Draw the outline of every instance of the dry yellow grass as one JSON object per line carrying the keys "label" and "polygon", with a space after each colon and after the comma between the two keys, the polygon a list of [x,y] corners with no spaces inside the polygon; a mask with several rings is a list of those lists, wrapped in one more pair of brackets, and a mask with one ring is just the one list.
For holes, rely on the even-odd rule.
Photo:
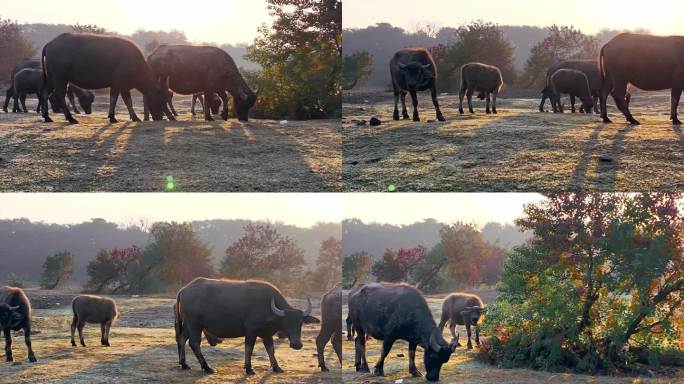
{"label": "dry yellow grass", "polygon": [[[458,115],[458,96],[440,96],[440,102],[448,122],[426,122],[436,117],[428,95],[419,95],[422,122],[416,123],[409,120],[392,121],[393,99],[389,93],[355,93],[345,96],[342,145],[343,159],[342,174],[343,188],[348,191],[383,191],[392,183],[401,191],[536,191],[580,190],[617,191],[670,191],[684,188],[684,133],[680,127],[673,127],[669,120],[669,98],[663,93],[635,93],[632,112],[641,122],[642,126],[629,126],[612,107],[609,112],[615,124],[603,124],[597,115],[538,113],[538,99],[499,99],[499,115],[486,115],[483,104],[475,102],[475,115]],[[378,116],[384,123],[377,127],[358,127],[354,120],[367,120],[372,116]],[[607,157],[612,161],[602,161],[600,157]]]}
{"label": "dry yellow grass", "polygon": [[[81,124],[68,126],[62,115],[51,114],[56,123],[45,124],[34,111],[26,114],[0,113],[0,191],[40,191],[44,192],[71,191],[165,191],[166,176],[173,176],[177,191],[191,192],[222,191],[338,191],[341,185],[341,137],[339,120],[289,121],[286,126],[272,120],[252,120],[246,123],[233,119],[208,122],[199,116],[192,118],[189,112],[189,97],[176,97],[176,108],[181,114],[176,122],[130,122],[124,105],[120,100],[117,111],[118,123],[110,124],[106,117],[108,96],[98,94],[92,115],[75,115]],[[133,104],[142,110],[141,98],[136,98]],[[27,105],[33,111],[35,103],[32,99]]]}
{"label": "dry yellow grass", "polygon": [[[307,325],[303,330],[303,340],[304,348],[298,351],[289,348],[287,340],[276,340],[276,356],[285,373],[277,374],[271,372],[268,357],[260,341],[255,346],[252,362],[256,374],[248,377],[243,370],[244,352],[243,339],[229,339],[215,347],[210,347],[206,342],[202,343],[203,352],[208,362],[218,373],[207,375],[202,372],[190,348],[186,346],[188,363],[193,369],[189,371],[182,371],[177,362],[177,350],[173,327],[172,307],[174,300],[167,298],[144,297],[134,298],[120,296],[116,298],[122,318],[111,328],[109,348],[100,346],[99,325],[86,325],[84,337],[87,347],[71,347],[69,333],[72,311],[64,298],[59,307],[48,309],[34,309],[34,330],[40,332],[32,337],[34,350],[39,363],[28,363],[23,337],[14,337],[13,349],[16,363],[12,364],[0,360],[0,382],[7,383],[130,383],[282,383],[323,383],[340,382],[339,364],[330,344],[326,349],[326,361],[331,372],[321,373],[317,364],[315,341],[319,329],[317,325]],[[314,315],[320,317],[318,301],[314,299]],[[293,305],[305,305],[304,300],[290,300]]]}

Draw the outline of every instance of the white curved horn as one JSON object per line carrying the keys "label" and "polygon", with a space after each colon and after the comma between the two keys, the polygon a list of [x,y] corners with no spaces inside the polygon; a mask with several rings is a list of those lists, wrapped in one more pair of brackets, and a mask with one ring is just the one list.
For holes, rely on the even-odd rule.
{"label": "white curved horn", "polygon": [[430,348],[437,352],[440,351],[441,347],[436,338],[434,333],[430,336],[429,343]]}
{"label": "white curved horn", "polygon": [[272,298],[271,301],[270,306],[271,304],[271,310],[276,316],[283,317],[285,316],[285,312],[277,307],[275,303],[274,298]]}

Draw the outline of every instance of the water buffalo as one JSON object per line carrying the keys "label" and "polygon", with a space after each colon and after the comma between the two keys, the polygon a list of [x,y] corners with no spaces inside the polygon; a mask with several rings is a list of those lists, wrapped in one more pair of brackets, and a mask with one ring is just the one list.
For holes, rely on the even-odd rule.
{"label": "water buffalo", "polygon": [[9,363],[13,361],[11,332],[16,331],[23,330],[24,337],[28,352],[28,358],[30,362],[36,362],[37,360],[32,349],[30,335],[31,337],[31,305],[29,300],[22,289],[14,287],[4,286],[0,288],[0,325],[5,336],[5,349],[6,359]]}
{"label": "water buffalo", "polygon": [[416,93],[418,91],[430,90],[432,99],[436,112],[438,121],[446,121],[439,107],[437,96],[436,82],[437,78],[437,69],[431,54],[425,48],[407,48],[396,52],[390,62],[390,72],[394,91],[395,105],[393,116],[394,120],[399,120],[398,102],[401,95],[402,109],[402,115],[405,120],[409,118],[405,101],[407,92],[411,94],[413,106],[413,121],[420,121],[418,110],[418,101]]}
{"label": "water buffalo", "polygon": [[[539,112],[544,112],[544,107],[546,99],[552,97],[553,93],[552,89],[549,86],[550,82],[550,78],[558,69],[574,69],[583,72],[587,77],[593,100],[594,108],[594,113],[599,113],[598,106],[599,105],[598,101],[602,84],[602,79],[597,60],[562,60],[552,65],[547,69],[545,86],[542,92],[542,99],[539,108]],[[571,100],[572,112],[575,113],[575,103],[574,101],[575,95],[570,94]]]}
{"label": "water buffalo", "polygon": [[[6,114],[8,111],[8,106],[11,98],[14,98],[14,106],[12,112],[20,112],[17,102],[17,98],[14,91],[13,80],[17,73],[22,70],[27,68],[34,69],[41,69],[40,60],[36,59],[26,58],[23,59],[13,67],[10,78],[11,83],[9,87],[6,92],[6,97],[5,101],[3,105],[3,110]],[[24,107],[24,112],[28,112],[27,111]]]}
{"label": "water buffalo", "polygon": [[671,89],[671,101],[670,120],[677,125],[681,124],[677,110],[684,84],[684,36],[657,36],[627,33],[621,33],[614,37],[601,48],[599,64],[603,80],[603,85],[600,96],[602,118],[604,123],[610,123],[607,113],[606,106],[608,94],[612,95],[618,108],[624,115],[628,122],[638,125],[639,123],[630,112],[626,94],[628,85],[631,84],[641,89],[650,91]]}
{"label": "water buffalo", "polygon": [[[549,79],[549,83],[546,87],[551,89],[552,94],[551,99],[554,112],[563,113],[563,106],[561,100],[561,94],[570,94],[571,98],[578,97],[582,101],[583,109],[586,113],[591,113],[594,104],[588,79],[584,72],[572,69],[558,69]],[[573,113],[574,111],[574,99],[573,102]]]}
{"label": "water buffalo", "polygon": [[366,334],[376,339],[383,341],[382,353],[379,361],[375,365],[374,374],[380,376],[384,375],[384,362],[394,342],[398,339],[406,340],[409,344],[409,371],[414,377],[421,376],[415,365],[415,354],[417,345],[424,349],[424,361],[427,380],[434,381],[439,380],[439,375],[442,365],[447,362],[457,345],[456,343],[447,343],[443,338],[433,318],[426,301],[417,289],[406,284],[375,283],[365,285],[349,298],[349,309],[356,332],[355,346],[356,351],[355,360],[356,371],[369,372],[365,354]]}
{"label": "water buffalo", "polygon": [[93,323],[100,324],[101,328],[101,345],[109,347],[109,333],[113,321],[119,317],[116,304],[113,299],[91,295],[81,295],[76,297],[72,301],[73,318],[71,325],[71,345],[76,346],[74,338],[75,330],[78,329],[79,337],[81,345],[85,347],[82,331],[86,323]]}
{"label": "water buffalo", "polygon": [[[98,89],[110,87],[110,102],[108,115],[110,122],[115,123],[115,107],[120,93],[126,105],[131,120],[140,121],[133,108],[130,90],[135,88],[142,92],[155,120],[162,120],[162,110],[168,116],[172,116],[166,107],[166,91],[156,80],[141,51],[132,41],[117,36],[63,33],[46,44],[43,48],[41,57],[46,86],[43,91],[43,102],[48,99],[48,95],[54,92],[59,106],[70,123],[79,123],[71,114],[65,103],[66,90],[69,83],[85,89]],[[46,108],[42,110],[45,122],[51,122]]]}
{"label": "water buffalo", "polygon": [[328,371],[325,362],[324,354],[326,342],[331,341],[331,342],[341,364],[342,364],[342,328],[341,324],[342,312],[342,288],[341,284],[337,284],[324,295],[321,302],[321,328],[319,334],[316,339],[317,353],[318,360],[321,371]]}
{"label": "water buffalo", "polygon": [[[212,100],[214,93],[218,94],[223,104],[221,116],[224,120],[228,120],[227,101],[227,92],[232,95],[234,109],[239,120],[247,121],[250,108],[255,104],[257,96],[248,86],[230,55],[221,49],[209,46],[163,45],[156,48],[148,58],[148,62],[160,83],[165,84],[174,92],[187,95],[203,92],[206,100]],[[206,120],[213,120],[208,108],[203,112]]]}
{"label": "water buffalo", "polygon": [[453,293],[446,297],[442,305],[442,312],[439,327],[440,332],[442,332],[447,322],[449,322],[449,329],[454,340],[458,341],[458,336],[455,332],[455,325],[465,325],[468,337],[467,348],[472,350],[471,335],[471,327],[475,327],[475,338],[476,344],[479,348],[480,343],[479,338],[479,330],[478,325],[482,315],[486,309],[480,297],[474,294],[462,293]]}
{"label": "water buffalo", "polygon": [[43,77],[41,69],[26,68],[21,70],[14,75],[12,88],[14,96],[14,103],[13,112],[19,110],[19,101],[24,112],[27,112],[25,101],[28,94],[35,94],[39,101],[36,111],[37,113],[40,111],[41,101],[40,101],[43,82]]}
{"label": "water buffalo", "polygon": [[461,85],[459,95],[459,113],[463,115],[463,97],[467,96],[468,105],[470,113],[474,113],[472,102],[472,97],[473,93],[478,92],[479,100],[486,99],[486,114],[492,113],[497,114],[496,106],[496,102],[498,94],[502,89],[504,84],[500,70],[497,67],[480,63],[466,63],[461,68]]}
{"label": "water buffalo", "polygon": [[179,363],[183,369],[190,369],[185,360],[185,345],[188,341],[204,372],[214,373],[207,363],[200,349],[201,333],[205,331],[218,338],[230,338],[245,337],[245,370],[247,374],[255,374],[250,363],[256,337],[260,337],[269,356],[271,367],[274,372],[283,372],[276,361],[273,337],[278,331],[283,331],[289,339],[291,348],[298,350],[302,348],[301,337],[301,328],[303,324],[320,323],[319,319],[311,316],[311,301],[304,311],[291,307],[278,289],[269,283],[260,281],[238,281],[197,278],[179,290],[175,308],[175,330],[179,356]]}

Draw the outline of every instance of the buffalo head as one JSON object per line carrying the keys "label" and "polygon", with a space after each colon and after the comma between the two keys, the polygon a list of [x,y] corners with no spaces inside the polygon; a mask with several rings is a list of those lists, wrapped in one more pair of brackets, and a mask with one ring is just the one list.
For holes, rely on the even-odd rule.
{"label": "buffalo head", "polygon": [[285,333],[290,341],[290,347],[296,350],[302,349],[301,334],[301,328],[303,324],[311,324],[320,323],[320,320],[310,315],[312,310],[311,299],[307,299],[309,304],[305,310],[291,309],[279,309],[276,305],[273,297],[270,304],[271,306],[271,312],[277,317],[281,318],[281,329],[283,333]]}
{"label": "buffalo head", "polygon": [[399,70],[403,73],[405,79],[406,85],[409,90],[413,91],[427,87],[430,81],[435,77],[431,69],[431,64],[422,64],[413,62],[406,64],[399,63],[398,66]]}
{"label": "buffalo head", "polygon": [[163,109],[167,102],[169,98],[169,94],[168,89],[164,84],[159,83],[155,83],[145,94],[146,101],[153,119],[153,120],[158,121],[163,119]]}
{"label": "buffalo head", "polygon": [[23,319],[23,316],[20,310],[20,306],[11,307],[3,302],[0,306],[0,328],[4,329],[11,328]]}
{"label": "buffalo head", "polygon": [[463,318],[465,324],[478,325],[481,316],[487,309],[479,306],[469,306],[471,307],[466,307],[459,312]]}
{"label": "buffalo head", "polygon": [[243,121],[248,121],[248,117],[249,111],[255,103],[258,95],[250,90],[240,90],[235,98],[233,96],[233,104],[238,120]]}
{"label": "buffalo head", "polygon": [[93,92],[89,91],[85,91],[81,93],[76,94],[78,95],[77,96],[79,103],[83,109],[86,114],[91,114],[92,112],[92,105],[94,101],[95,96]]}
{"label": "buffalo head", "polygon": [[424,361],[426,372],[426,379],[429,381],[438,381],[441,368],[450,358],[451,355],[459,344],[457,339],[452,340],[452,342],[447,345],[440,335],[436,332],[430,336],[428,345],[424,353]]}

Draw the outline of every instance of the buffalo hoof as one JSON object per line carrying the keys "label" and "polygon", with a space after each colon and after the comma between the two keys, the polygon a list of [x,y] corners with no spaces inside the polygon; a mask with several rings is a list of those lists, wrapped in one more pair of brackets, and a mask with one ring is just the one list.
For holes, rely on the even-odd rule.
{"label": "buffalo hoof", "polygon": [[603,119],[603,123],[612,123],[612,119],[611,121],[608,117],[604,117]]}
{"label": "buffalo hoof", "polygon": [[370,372],[370,371],[367,365],[362,365],[357,367],[356,366],[356,371],[359,372],[363,372],[367,373]]}
{"label": "buffalo hoof", "polygon": [[172,112],[173,116],[178,116],[180,115],[176,112]]}
{"label": "buffalo hoof", "polygon": [[633,125],[640,125],[640,122],[637,120],[633,118],[629,119],[628,118],[628,122]]}
{"label": "buffalo hoof", "polygon": [[33,363],[37,362],[37,360],[35,356],[33,355],[29,355],[29,362]]}
{"label": "buffalo hoof", "polygon": [[420,118],[418,116],[414,116],[412,120],[415,122],[420,122]]}
{"label": "buffalo hoof", "polygon": [[140,118],[139,118],[136,116],[135,116],[131,118],[131,121],[136,122],[141,122]]}
{"label": "buffalo hoof", "polygon": [[107,342],[101,344],[106,347],[110,347],[110,344]]}
{"label": "buffalo hoof", "polygon": [[82,342],[81,345],[82,347],[86,347],[86,344]]}
{"label": "buffalo hoof", "polygon": [[67,119],[70,125],[71,124],[79,124],[79,122],[74,118],[72,117]]}
{"label": "buffalo hoof", "polygon": [[468,344],[467,346],[467,350],[472,350],[473,349],[472,344]]}
{"label": "buffalo hoof", "polygon": [[396,121],[400,120],[400,118],[398,112],[395,112],[393,115],[393,120],[397,120]]}
{"label": "buffalo hoof", "polygon": [[75,347],[77,346],[75,342],[72,340],[71,343],[72,346]]}
{"label": "buffalo hoof", "polygon": [[410,119],[410,115],[409,117],[408,113],[404,113],[402,116],[402,118],[406,120]]}
{"label": "buffalo hoof", "polygon": [[491,114],[491,110],[486,110],[486,114]]}
{"label": "buffalo hoof", "polygon": [[321,372],[329,372],[329,370],[326,366],[322,366],[321,368],[320,366]]}
{"label": "buffalo hoof", "polygon": [[441,114],[437,116],[438,121],[445,122],[443,121],[447,121],[446,120],[443,115],[441,115]]}
{"label": "buffalo hoof", "polygon": [[205,119],[207,121],[214,121],[213,117],[209,116],[206,116]]}
{"label": "buffalo hoof", "polygon": [[110,117],[109,119],[110,123],[118,123],[118,120],[114,117]]}
{"label": "buffalo hoof", "polygon": [[171,116],[167,116],[170,122],[171,121],[177,121],[177,120],[172,114]]}
{"label": "buffalo hoof", "polygon": [[13,362],[13,357],[11,355],[7,355],[6,360],[8,362]]}
{"label": "buffalo hoof", "polygon": [[247,375],[254,375],[255,373],[255,371],[250,367],[251,368],[246,368],[245,370]]}
{"label": "buffalo hoof", "polygon": [[470,109],[469,111],[471,114],[475,114],[474,110]]}
{"label": "buffalo hoof", "polygon": [[228,114],[227,112],[225,113],[221,113],[221,118],[225,121],[229,120],[228,119]]}
{"label": "buffalo hoof", "polygon": [[459,109],[459,114],[463,115],[464,114],[464,110],[463,109]]}
{"label": "buffalo hoof", "polygon": [[375,366],[373,373],[374,376],[384,376],[384,370],[382,368],[376,367]]}
{"label": "buffalo hoof", "polygon": [[3,108],[3,112],[6,113],[8,113],[8,109],[7,108]]}
{"label": "buffalo hoof", "polygon": [[207,374],[214,374],[215,372],[215,370],[207,366],[203,368],[204,373]]}
{"label": "buffalo hoof", "polygon": [[284,373],[284,371],[278,366],[276,366],[272,368],[272,371],[275,373]]}
{"label": "buffalo hoof", "polygon": [[497,110],[495,109],[493,110],[492,111],[493,114],[497,114]]}
{"label": "buffalo hoof", "polygon": [[184,370],[190,370],[191,368],[190,366],[185,363],[182,363],[181,365],[181,369]]}
{"label": "buffalo hoof", "polygon": [[422,373],[416,369],[412,369],[414,370],[410,370],[410,373],[412,377],[422,377]]}
{"label": "buffalo hoof", "polygon": [[54,121],[52,119],[48,117],[44,117],[44,122],[46,123],[50,123]]}

